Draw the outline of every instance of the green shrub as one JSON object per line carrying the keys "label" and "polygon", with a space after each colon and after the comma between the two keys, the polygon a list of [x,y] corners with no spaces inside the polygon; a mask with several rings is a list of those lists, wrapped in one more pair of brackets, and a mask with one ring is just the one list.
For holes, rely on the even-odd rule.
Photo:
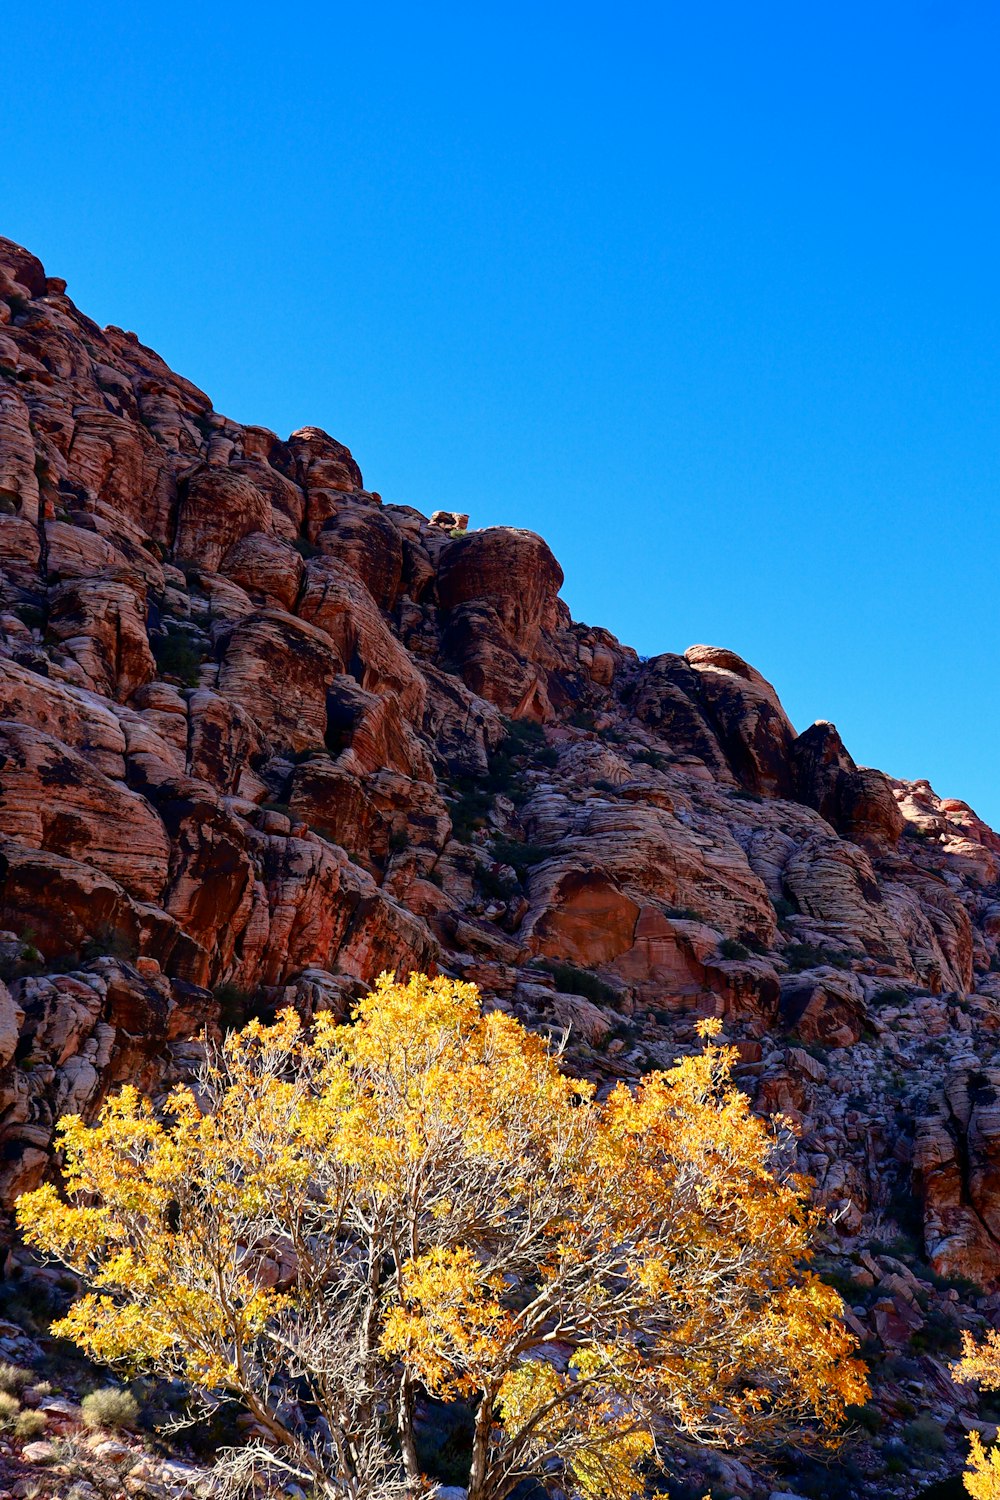
{"label": "green shrub", "polygon": [[0,1393],[16,1396],[20,1395],[26,1388],[34,1383],[34,1375],[32,1371],[9,1363],[0,1363]]}
{"label": "green shrub", "polygon": [[877,1008],[890,1006],[899,1007],[905,1005],[909,998],[908,992],[898,987],[887,987],[881,989],[872,996],[870,1003],[872,1007]]}
{"label": "green shrub", "polygon": [[553,977],[557,992],[584,996],[595,1004],[616,1005],[619,999],[617,991],[591,971],[578,968],[567,963],[545,960],[538,965]]}
{"label": "green shrub", "polygon": [[477,884],[482,893],[488,897],[501,900],[507,900],[516,888],[516,880],[509,875],[504,875],[489,865],[481,865],[476,866],[475,876]]}
{"label": "green shrub", "polygon": [[848,968],[853,960],[852,954],[800,942],[796,942],[787,945],[782,951],[782,956],[792,969],[797,970],[809,969],[825,965],[841,969]]}
{"label": "green shrub", "polygon": [[648,765],[652,768],[661,771],[667,771],[673,765],[670,757],[658,751],[650,749],[642,749],[632,757],[635,763]]}
{"label": "green shrub", "polygon": [[108,957],[118,959],[124,962],[133,962],[138,953],[138,943],[133,937],[105,923],[100,925],[97,929],[83,944],[80,951],[80,958],[86,962]]}
{"label": "green shrub", "polygon": [[903,1431],[903,1437],[906,1442],[929,1453],[941,1453],[947,1450],[947,1441],[943,1427],[935,1419],[924,1413],[907,1424]]}
{"label": "green shrub", "polygon": [[116,1430],[134,1427],[139,1418],[139,1405],[131,1392],[114,1387],[107,1387],[92,1392],[83,1399],[81,1406],[84,1424],[91,1429],[107,1429]]}
{"label": "green shrub", "polygon": [[459,843],[468,843],[473,833],[486,826],[488,815],[493,804],[493,795],[481,787],[472,785],[463,790],[449,808],[452,824],[452,835]]}
{"label": "green shrub", "polygon": [[321,549],[306,538],[297,538],[292,544],[297,553],[306,561],[321,555]]}
{"label": "green shrub", "polygon": [[723,938],[718,945],[718,951],[722,958],[730,960],[747,960],[750,956],[750,949],[743,943],[733,938]]}
{"label": "green shrub", "polygon": [[951,1314],[943,1310],[931,1309],[926,1312],[924,1326],[911,1335],[910,1344],[914,1351],[956,1357],[960,1353],[961,1341],[961,1334],[958,1322]]}
{"label": "green shrub", "polygon": [[849,1422],[859,1427],[872,1436],[876,1434],[884,1427],[884,1418],[877,1407],[870,1404],[860,1406],[851,1406],[847,1408],[846,1416]]}
{"label": "green shrub", "polygon": [[455,799],[449,808],[455,840],[464,843],[469,842],[473,833],[485,826],[496,796],[501,794],[517,804],[525,799],[528,790],[522,774],[527,765],[554,765],[558,759],[558,752],[545,744],[543,726],[531,720],[506,721],[506,738],[489,756],[488,769],[483,776],[459,776],[454,778]]}
{"label": "green shrub", "polygon": [[46,1429],[47,1425],[47,1416],[43,1411],[25,1409],[18,1414],[14,1427],[15,1436],[23,1441],[29,1441],[39,1438]]}
{"label": "green shrub", "polygon": [[159,674],[177,679],[184,687],[197,687],[199,680],[199,670],[206,657],[196,649],[187,636],[175,632],[154,637],[151,642],[152,649]]}
{"label": "green shrub", "polygon": [[536,845],[518,842],[503,838],[496,838],[492,845],[492,852],[495,860],[501,864],[507,864],[514,868],[519,880],[523,882],[529,869],[551,857],[556,851],[550,846]]}

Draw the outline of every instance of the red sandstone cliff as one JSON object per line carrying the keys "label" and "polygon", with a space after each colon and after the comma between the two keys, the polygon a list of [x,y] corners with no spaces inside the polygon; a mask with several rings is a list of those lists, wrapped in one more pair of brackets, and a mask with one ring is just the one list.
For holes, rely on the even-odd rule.
{"label": "red sandstone cliff", "polygon": [[[1000,1281],[1000,955],[1000,839],[964,804],[856,765],[831,724],[794,731],[772,686],[734,652],[702,645],[644,661],[605,631],[573,622],[559,596],[563,572],[541,538],[501,527],[463,533],[369,493],[349,451],[315,427],[284,438],[230,421],[131,334],[91,323],[29,252],[0,240],[0,922],[4,983],[0,985],[0,1198],[5,1203],[44,1172],[55,1118],[69,1109],[92,1113],[113,1083],[128,1077],[156,1089],[187,1064],[191,1039],[205,1024],[281,1004],[339,1008],[382,968],[438,967],[470,979],[533,1025],[569,1031],[571,1064],[604,1081],[659,1066],[691,1043],[694,1017],[717,1011],[742,1049],[746,1087],[799,1120],[802,1162],[836,1211],[844,1253],[915,1226],[937,1272]],[[907,1300],[883,1263],[865,1329],[892,1343]]]}

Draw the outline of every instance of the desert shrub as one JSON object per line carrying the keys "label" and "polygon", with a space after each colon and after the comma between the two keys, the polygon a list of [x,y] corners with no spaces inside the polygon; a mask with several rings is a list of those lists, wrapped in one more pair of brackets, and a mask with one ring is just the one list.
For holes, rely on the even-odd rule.
{"label": "desert shrub", "polygon": [[947,1441],[943,1427],[933,1418],[926,1414],[922,1414],[907,1424],[903,1431],[903,1438],[909,1444],[928,1453],[941,1453],[947,1450]]}
{"label": "desert shrub", "polygon": [[80,951],[81,960],[88,962],[100,958],[111,957],[127,962],[133,962],[138,952],[138,942],[134,937],[107,924],[101,924],[93,934],[85,940]]}
{"label": "desert shrub", "polygon": [[909,998],[908,992],[902,988],[889,986],[881,989],[872,996],[869,1003],[874,1008],[891,1007],[899,1007],[905,1005]]}
{"label": "desert shrub", "polygon": [[454,797],[449,808],[453,826],[453,835],[459,842],[468,843],[474,832],[486,826],[496,796],[503,795],[515,803],[524,801],[528,790],[523,773],[528,766],[557,764],[558,752],[545,744],[543,727],[531,720],[508,721],[506,737],[497,748],[490,753],[486,773],[481,776],[458,776],[453,779]]}
{"label": "desert shrub", "polygon": [[830,966],[843,969],[850,966],[853,956],[849,953],[817,946],[801,942],[790,943],[781,951],[781,955],[793,970],[804,970],[822,966]]}
{"label": "desert shrub", "polygon": [[516,879],[502,873],[490,865],[480,864],[476,866],[475,877],[479,889],[485,896],[500,900],[507,900],[516,888]]}
{"label": "desert shrub", "polygon": [[750,958],[750,950],[743,942],[730,938],[723,938],[718,945],[718,951],[722,958],[729,960],[745,960]]}
{"label": "desert shrub", "polygon": [[664,753],[651,749],[644,748],[635,753],[633,757],[634,762],[648,765],[652,768],[661,771],[668,771],[672,764],[671,758]]}
{"label": "desert shrub", "polygon": [[34,1384],[34,1375],[32,1371],[9,1363],[0,1363],[0,1392],[7,1394],[18,1396],[30,1385]]}
{"label": "desert shrub", "polygon": [[[28,1243],[63,1260],[92,1288],[52,1330],[97,1358],[137,1361],[208,1396],[231,1395],[256,1411],[279,1455],[241,1450],[241,1480],[297,1477],[313,1491],[389,1496],[422,1487],[412,1412],[417,1388],[442,1402],[462,1393],[475,1423],[468,1500],[491,1500],[511,1472],[559,1480],[564,1490],[639,1500],[657,1432],[677,1430],[678,1418],[727,1447],[776,1441],[809,1425],[829,1432],[869,1393],[836,1293],[804,1269],[816,1226],[803,1181],[785,1172],[780,1144],[732,1080],[732,1052],[712,1043],[719,1022],[701,1022],[704,1051],[601,1100],[561,1070],[556,1054],[507,1014],[483,1012],[474,986],[416,974],[399,984],[386,973],[357,1005],[348,1026],[323,1012],[308,1031],[291,1009],[272,1028],[248,1027],[206,1062],[196,1089],[174,1089],[169,1113],[155,1113],[133,1088],[107,1103],[94,1125],[72,1115],[58,1125],[69,1195],[50,1182],[20,1198],[17,1220]],[[131,1425],[139,1413],[133,1396],[117,1389],[94,1392],[83,1404],[88,1426]],[[255,1248],[281,1240],[311,1247],[281,1290],[261,1274]],[[554,1322],[582,1331],[566,1376],[546,1358]],[[457,1434],[446,1456],[457,1464],[463,1447]],[[337,1442],[345,1427],[359,1434],[356,1446]]]}
{"label": "desert shrub", "polygon": [[510,865],[516,872],[522,882],[530,868],[552,857],[556,851],[550,846],[529,844],[503,838],[498,838],[493,841],[492,850],[495,859],[498,863]]}
{"label": "desert shrub", "polygon": [[151,646],[160,676],[176,678],[183,686],[192,688],[198,685],[202,662],[206,659],[203,653],[195,647],[186,635],[177,631],[155,636],[151,639]]}
{"label": "desert shrub", "polygon": [[617,991],[591,971],[565,963],[553,961],[542,961],[538,966],[551,975],[555,982],[555,988],[561,993],[581,995],[599,1005],[617,1005],[619,998]]}
{"label": "desert shrub", "polygon": [[885,1424],[882,1414],[876,1406],[868,1403],[862,1405],[849,1407],[846,1414],[848,1421],[870,1435],[874,1435],[881,1431]]}
{"label": "desert shrub", "polygon": [[16,1396],[6,1391],[0,1391],[0,1431],[8,1432],[13,1430],[21,1409],[20,1403]]}
{"label": "desert shrub", "polygon": [[14,1426],[14,1433],[17,1438],[23,1441],[29,1441],[39,1438],[47,1427],[47,1418],[44,1412],[37,1410],[24,1409],[18,1414]]}
{"label": "desert shrub", "polygon": [[299,537],[292,544],[295,550],[303,559],[307,561],[321,555],[321,549],[304,537]]}
{"label": "desert shrub", "polygon": [[493,804],[493,795],[480,786],[468,784],[448,807],[452,823],[452,835],[459,843],[469,843],[473,833],[486,826],[489,813]]}
{"label": "desert shrub", "polygon": [[91,1429],[102,1429],[117,1430],[133,1428],[139,1419],[139,1405],[132,1393],[127,1390],[115,1387],[106,1387],[92,1392],[83,1398],[81,1405],[84,1424]]}
{"label": "desert shrub", "polygon": [[961,1332],[958,1322],[952,1314],[941,1309],[931,1308],[925,1314],[924,1326],[914,1331],[910,1339],[910,1345],[915,1351],[953,1357],[960,1353],[961,1343]]}

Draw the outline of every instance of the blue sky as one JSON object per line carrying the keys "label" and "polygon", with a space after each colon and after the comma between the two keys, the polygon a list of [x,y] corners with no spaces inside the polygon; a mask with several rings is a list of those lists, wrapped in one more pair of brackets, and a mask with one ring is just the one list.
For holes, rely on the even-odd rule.
{"label": "blue sky", "polygon": [[570,608],[649,654],[704,641],[737,649],[774,681],[796,726],[833,718],[856,758],[964,798],[1000,825],[997,560],[1000,537],[1000,182],[1000,8],[961,0],[629,3],[189,5],[58,4],[7,10],[0,231],[29,245],[90,315],[134,329],[235,418],[280,430],[317,423],[351,446],[370,485],[392,502],[469,510],[474,525],[509,523],[541,531],[563,563]]}

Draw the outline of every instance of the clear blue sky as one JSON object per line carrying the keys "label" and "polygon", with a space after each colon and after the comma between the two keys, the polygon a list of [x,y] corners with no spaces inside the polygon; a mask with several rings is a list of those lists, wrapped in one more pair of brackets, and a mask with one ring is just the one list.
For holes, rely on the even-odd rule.
{"label": "clear blue sky", "polygon": [[29,245],[91,316],[133,328],[234,418],[287,430],[318,423],[352,446],[370,486],[394,502],[469,510],[474,524],[508,523],[540,530],[564,564],[571,610],[650,654],[702,641],[736,648],[775,682],[796,726],[833,718],[856,758],[963,797],[1000,825],[997,566],[1000,543],[1000,179],[999,7],[960,0],[610,3],[178,4],[167,7],[54,3],[6,8],[0,231]]}

